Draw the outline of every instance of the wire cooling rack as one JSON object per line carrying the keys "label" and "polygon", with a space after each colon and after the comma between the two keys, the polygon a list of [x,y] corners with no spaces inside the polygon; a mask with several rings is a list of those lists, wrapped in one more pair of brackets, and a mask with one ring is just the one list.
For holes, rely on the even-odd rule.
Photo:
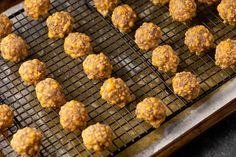
{"label": "wire cooling rack", "polygon": [[[121,1],[121,3],[128,3],[137,13],[139,18],[132,32],[128,34],[123,34],[113,27],[109,17],[103,18],[94,8],[91,0],[53,0],[49,14],[63,10],[70,12],[75,20],[74,31],[84,32],[91,37],[93,41],[94,53],[102,52],[108,55],[111,60],[114,67],[113,76],[122,78],[128,85],[136,99],[121,110],[108,104],[100,98],[99,92],[102,82],[89,80],[83,72],[82,65],[83,58],[76,60],[72,59],[63,52],[63,39],[52,40],[47,38],[47,29],[45,23],[46,18],[34,21],[24,15],[23,9],[15,12],[10,17],[14,24],[14,33],[22,36],[30,46],[30,56],[26,59],[38,58],[46,63],[48,71],[46,76],[54,78],[60,82],[64,89],[67,100],[75,99],[81,101],[85,104],[89,114],[88,125],[100,122],[107,124],[113,129],[114,135],[113,143],[109,150],[99,154],[95,154],[86,150],[82,143],[81,135],[81,131],[71,133],[62,129],[59,123],[58,109],[43,109],[37,100],[33,86],[25,86],[21,80],[17,71],[21,63],[12,63],[0,59],[0,98],[1,103],[6,103],[13,107],[15,116],[14,125],[5,132],[0,138],[1,153],[7,156],[13,157],[17,156],[11,148],[9,144],[13,134],[20,128],[27,126],[35,127],[43,132],[43,138],[40,156],[114,156],[154,130],[151,126],[143,122],[135,119],[134,112],[136,104],[140,101],[149,96],[155,96],[161,99],[166,105],[168,116],[166,122],[205,96],[214,91],[236,75],[235,69],[230,69],[222,70],[215,66],[214,61],[214,50],[211,50],[207,53],[201,56],[197,56],[189,53],[183,42],[184,34],[187,29],[192,26],[198,24],[202,24],[209,28],[214,35],[215,39],[215,46],[222,40],[236,36],[236,28],[223,24],[221,19],[218,17],[214,6],[210,7],[199,5],[198,10],[198,15],[193,21],[183,24],[172,21],[169,15],[167,6],[154,6],[147,0],[138,1],[134,0]],[[171,85],[171,80],[173,74],[160,73],[156,68],[151,65],[151,52],[145,53],[139,50],[135,44],[133,39],[135,30],[145,21],[152,21],[162,28],[163,36],[160,44],[169,44],[176,50],[181,60],[178,71],[190,71],[197,75],[201,82],[201,95],[194,100],[189,102],[181,98],[174,94]]]}

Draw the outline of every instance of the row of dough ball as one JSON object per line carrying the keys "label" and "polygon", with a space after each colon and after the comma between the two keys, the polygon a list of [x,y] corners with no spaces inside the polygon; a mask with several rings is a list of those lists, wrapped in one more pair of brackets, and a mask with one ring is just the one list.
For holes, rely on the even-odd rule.
{"label": "row of dough ball", "polygon": [[[182,19],[188,19],[194,16],[196,11],[196,4],[194,0],[149,0],[152,1],[155,5],[159,4],[163,5],[167,3],[170,3],[170,12],[173,17],[175,20]],[[50,0],[25,0],[24,3],[24,8],[26,15],[30,16],[32,19],[37,20],[42,16],[46,15],[48,12],[50,5]],[[235,0],[222,0],[221,4],[223,5],[218,7],[218,11],[220,12],[220,16],[224,19],[227,19],[227,21],[231,21],[234,23],[236,22],[235,20],[231,20],[234,18],[235,12],[229,11],[229,10],[235,10],[235,5],[232,5],[234,1]],[[107,16],[108,13],[114,10],[119,1],[117,0],[93,0],[95,5],[97,9],[103,16]],[[219,2],[219,0],[198,0],[199,2],[208,4],[209,5]],[[220,9],[223,8],[227,8],[228,10],[228,11],[224,11],[227,9]]]}
{"label": "row of dough ball", "polygon": [[[50,78],[44,80],[46,72],[46,68],[45,64],[37,59],[33,59],[25,62],[20,66],[19,71],[22,80],[27,84],[36,84],[36,94],[38,99],[43,107],[60,107],[66,102],[64,93],[62,88],[57,81]],[[120,107],[124,107],[128,103],[132,101],[133,97],[128,87],[123,80],[114,78],[110,78],[111,71],[109,71],[109,75],[110,76],[106,75],[109,79],[106,80],[103,84],[100,91],[102,98],[112,105],[116,105]],[[160,66],[162,71],[169,70],[176,71],[178,59],[174,54],[175,54],[172,48],[167,45],[159,46],[153,53],[153,64]],[[83,65],[88,65],[83,67],[86,74],[86,67],[87,69],[88,76],[91,79],[95,78],[91,76],[100,76],[104,77],[104,71],[95,66],[91,68],[90,65],[94,64],[96,65],[100,63],[95,60],[100,58],[101,54],[103,58],[106,56],[102,53],[97,55],[93,54],[94,60],[88,60],[89,56],[84,60]],[[174,81],[173,82],[173,88],[175,91]]]}
{"label": "row of dough ball", "polygon": [[[133,9],[128,5],[126,4],[116,7],[117,3],[118,5],[118,0],[94,0],[94,3],[97,9],[103,16],[107,16],[109,12],[113,11],[112,16],[112,21],[115,27],[116,27],[122,32],[129,32],[134,25],[135,21],[137,20],[137,16]],[[196,6],[195,0],[150,0],[155,4],[164,4],[169,2],[170,14],[174,20],[182,22],[189,20],[196,15],[196,10],[197,4]],[[46,22],[48,27],[49,32],[48,34],[49,38],[63,38],[67,34],[72,31],[73,23],[73,18],[66,12],[58,12],[48,17]],[[50,0],[25,0],[24,5],[25,13],[32,18],[37,20],[41,16],[47,14],[50,4]],[[234,0],[222,0],[217,8],[222,19],[226,22],[232,25],[236,25],[236,5]],[[200,2],[205,3],[210,5],[218,2],[218,0],[197,0]]]}
{"label": "row of dough ball", "polygon": [[[115,6],[118,4],[118,0],[94,0],[94,3],[97,9],[103,16],[107,16],[109,12],[113,11],[112,15],[112,19],[113,25],[117,28],[122,32],[129,32],[134,25],[134,24],[137,19],[137,15],[133,9],[127,4],[121,5],[117,7]],[[63,38],[64,36],[72,31],[74,21],[70,14],[66,12],[62,11],[63,12],[57,12],[47,18],[46,23],[48,27],[48,34],[49,38]],[[170,14],[174,20],[182,22],[186,21],[190,19],[196,15],[196,5],[195,0],[170,0],[170,9]],[[50,1],[48,0],[25,0],[24,6],[26,14],[34,19],[38,19],[40,16],[44,15],[48,12]],[[233,0],[222,0],[220,4],[219,4],[217,8],[222,19],[232,25],[236,25],[236,5]],[[199,0],[200,2],[210,4],[217,3],[219,0]],[[152,0],[154,4],[166,4],[169,0]]]}
{"label": "row of dough ball", "polygon": [[[208,29],[201,25],[190,28],[185,34],[185,38],[184,42],[189,48],[190,52],[195,53],[199,55],[211,48],[214,40],[213,36]],[[102,53],[98,54],[92,54],[88,55],[83,63],[84,71],[87,75],[89,79],[99,79],[110,78],[112,70],[112,65],[108,57]],[[27,46],[23,39],[18,36],[11,34],[2,40],[0,47],[1,53],[3,57],[7,60],[15,61],[19,61],[26,57],[28,54]],[[179,61],[178,57],[171,47],[167,45],[163,45],[158,47],[153,51],[152,60],[153,65],[157,67],[160,71],[167,72],[175,72],[177,68]],[[215,56],[216,64],[223,69],[234,66],[236,62],[235,54],[236,52],[236,40],[227,39],[219,43],[216,48],[216,52]],[[23,71],[27,68],[22,68],[20,71],[21,74],[31,75],[32,71]],[[75,49],[80,53],[87,53],[83,50]],[[79,33],[74,33],[80,36],[87,36],[83,34]],[[34,74],[38,76],[40,78],[45,74]],[[25,78],[26,82],[32,83],[34,79],[30,81]],[[44,67],[42,64],[39,68],[43,71]],[[70,54],[65,49],[65,53]],[[30,64],[26,64],[26,67],[30,66]],[[65,45],[68,43],[65,40]]]}
{"label": "row of dough ball", "polygon": [[[127,5],[123,5],[116,7],[117,3],[118,5],[118,0],[94,0],[95,7],[97,8],[98,12],[102,14],[103,16],[107,16],[109,12],[113,11],[112,16],[112,21],[114,25],[115,26],[122,32],[128,32],[134,24],[135,21],[137,17],[136,13],[132,10],[132,8]],[[184,22],[192,19],[196,14],[197,9],[197,5],[195,0],[151,0],[155,5],[159,4],[163,5],[167,3],[169,3],[169,9],[170,15],[175,21]],[[218,5],[217,9],[221,18],[223,19],[225,23],[229,23],[231,25],[236,25],[236,7],[235,0],[221,0],[220,4]],[[199,2],[204,3],[210,5],[215,4],[219,2],[219,0],[198,0]]]}
{"label": "row of dough ball", "polygon": [[[22,156],[33,157],[38,156],[43,136],[41,132],[34,128],[27,127],[20,129],[14,134],[12,139],[10,143],[11,147],[16,151],[16,153]],[[113,135],[112,130],[109,126],[102,124],[98,123],[88,127],[82,131],[82,136],[84,144],[88,150],[97,152],[102,151],[106,149],[111,145],[112,141],[112,137]],[[85,108],[82,103],[77,101],[73,100],[66,103],[61,109],[59,113],[60,115],[60,122],[63,127],[64,128],[70,131],[73,131],[80,128],[84,127],[86,124],[87,116],[87,112]],[[0,132],[2,132],[13,124],[13,120],[14,116],[12,108],[5,104],[1,104],[0,107]]]}
{"label": "row of dough ball", "polygon": [[[41,132],[37,131],[36,129],[27,127],[23,129],[18,130],[16,134],[14,134],[11,143],[12,148],[19,154],[22,155],[34,156],[39,152],[40,148],[40,144],[42,137]],[[64,129],[70,131],[74,131],[83,128],[86,124],[88,114],[83,104],[80,102],[73,100],[63,105],[59,113],[60,117],[60,123]],[[88,150],[97,152],[102,151],[106,149],[111,145],[112,141],[112,131],[110,127],[102,124],[97,123],[97,124],[89,126],[89,127],[82,131],[82,136],[84,144]],[[148,97],[150,98],[145,98],[142,102],[138,103],[136,108],[135,113],[138,119],[142,119],[151,124],[153,127],[158,128],[163,121],[165,120],[166,116],[166,109],[164,104],[158,99],[154,97]],[[173,80],[173,87],[175,92],[189,100],[194,98],[198,96],[200,89],[199,83],[197,79],[194,75],[188,72],[177,73]],[[108,102],[115,105],[122,103],[126,104],[130,101],[122,101],[129,98],[129,93],[117,92],[118,90],[122,91],[122,88],[126,88],[126,90],[129,90],[127,86],[124,81],[119,78],[110,78],[104,84],[101,88],[101,93],[103,88],[105,88],[106,92],[110,92],[111,96],[107,93],[108,97]],[[57,81],[48,78],[42,81],[44,81],[43,85],[45,90],[41,90],[37,91],[37,86],[41,86],[40,82],[36,85],[36,94],[42,106],[45,104],[45,101],[42,102],[40,97],[38,97],[38,92],[46,96],[43,99],[47,98],[47,102],[53,101],[59,103],[58,101],[54,101],[58,98],[60,100],[65,96],[60,94],[62,89]],[[13,110],[6,105],[1,105],[0,116],[0,128],[3,129],[12,125],[13,121]],[[51,95],[46,93],[56,93],[56,96]],[[120,96],[119,93],[123,93],[125,95]],[[114,100],[114,102],[109,102],[109,100]],[[122,105],[118,107],[124,107]],[[121,99],[122,96],[125,98]]]}
{"label": "row of dough ball", "polygon": [[[40,145],[42,138],[42,133],[33,128],[26,127],[17,131],[17,133],[13,135],[13,139],[11,141],[11,145],[14,150],[19,154],[24,156],[34,156],[38,154],[40,149]],[[86,126],[86,122],[88,117],[88,114],[83,104],[77,101],[73,100],[60,107],[62,108],[59,112],[60,118],[60,123],[64,129],[70,131],[74,131],[78,129],[81,129]],[[102,151],[106,149],[111,145],[112,141],[112,129],[108,126],[99,123],[90,126],[82,131],[82,136],[84,144],[88,150],[97,152]],[[144,119],[155,127],[159,127],[159,126],[164,120],[166,116],[165,108],[163,104],[158,100],[154,98],[148,98],[144,100],[144,101],[137,105],[136,114],[137,114],[137,118]],[[13,124],[13,112],[11,108],[6,105],[0,105],[0,110],[5,112],[0,112],[0,123],[1,129],[8,127]],[[44,84],[45,91],[50,93],[52,91],[48,91],[47,88],[53,86],[54,93],[57,89],[61,93],[61,90],[56,81],[51,79],[47,79],[43,81],[53,82],[55,83]],[[56,97],[48,97],[48,101],[55,100]],[[144,107],[149,105],[149,108]],[[36,87],[36,94],[37,92],[37,85]],[[40,104],[41,102],[39,98]]]}
{"label": "row of dough ball", "polygon": [[[89,79],[98,79],[96,80],[108,78],[111,76],[112,70],[112,65],[108,57],[102,53],[98,53],[100,54],[89,54],[83,62],[83,68],[85,73]],[[34,60],[29,60],[22,63],[18,71],[22,80],[23,80],[26,85],[35,85],[39,82],[45,78],[46,72],[46,64],[37,59],[32,59]]]}
{"label": "row of dough ball", "polygon": [[[41,132],[35,129],[36,128],[25,127],[27,128],[20,129],[14,134],[10,144],[15,151],[19,154],[23,156],[35,156],[39,153],[40,147],[41,142],[42,138]],[[0,133],[4,131],[4,130],[8,128],[13,124],[14,120],[14,115],[13,110],[10,106],[5,104],[1,104],[0,107]]]}
{"label": "row of dough ball", "polygon": [[[214,40],[213,36],[207,28],[201,25],[190,28],[185,34],[185,38],[184,42],[189,48],[190,52],[194,52],[198,55],[206,51],[211,47]],[[18,62],[22,60],[28,56],[28,47],[24,40],[20,37],[14,34],[10,34],[3,38],[0,47],[1,53],[3,57],[7,60]],[[64,47],[65,53],[69,55],[73,58],[77,58],[88,54],[92,52],[91,40],[90,37],[82,33],[76,32],[70,34],[65,38]],[[101,54],[97,57],[95,54],[87,57],[83,65],[86,73],[90,79],[101,79],[109,77],[112,70],[112,66],[109,60],[105,55]],[[135,36],[135,41],[140,48],[140,49],[145,50],[153,49],[158,46],[158,41],[161,37],[162,32],[159,27],[152,23],[143,23],[143,25],[136,31]],[[154,50],[153,55],[153,65],[157,66],[161,71],[168,72],[168,71],[175,72],[176,65],[178,64],[178,57],[171,51],[162,51],[165,49],[162,47]],[[223,68],[231,66],[235,64],[235,60],[233,55],[226,55],[228,54],[232,54],[234,51],[231,46],[228,51],[224,51],[218,50],[225,41],[224,41],[217,46],[215,60],[216,58],[216,64]],[[10,32],[11,28],[11,21],[7,17],[2,15],[0,18],[0,21],[9,21],[0,23],[3,27],[7,27],[6,32],[2,31],[2,36]],[[64,14],[69,17],[69,13],[65,12],[58,12],[54,14],[61,17],[55,19],[63,19]],[[167,56],[172,56],[173,61],[169,60]],[[92,69],[100,69],[101,73],[97,70]],[[232,43],[232,40],[228,40],[228,42]],[[158,62],[158,58],[160,58],[160,63]],[[164,62],[162,59],[168,60]],[[94,64],[93,60],[97,61]],[[62,31],[58,31],[57,34]],[[166,66],[170,69],[164,67]],[[162,52],[164,53],[157,53]]]}
{"label": "row of dough ball", "polygon": [[[158,47],[158,41],[162,35],[161,28],[151,22],[147,23],[146,22],[136,30],[135,35],[135,41],[138,46],[141,50],[147,51],[156,48],[153,52],[152,59],[153,65],[157,67],[160,71],[167,72],[176,72],[177,67],[179,63],[179,58],[170,46],[166,45]],[[127,4],[119,6],[115,8],[117,4],[117,0],[108,0],[106,1],[94,0],[95,5],[98,11],[104,16],[114,9],[112,16],[112,21],[115,27],[116,27],[122,32],[129,32],[133,26],[136,20],[137,16],[133,9],[129,6]],[[205,52],[211,48],[214,41],[214,37],[206,27],[202,25],[198,25],[191,28],[185,33],[185,37],[184,44],[189,48],[190,52],[199,55]],[[222,41],[218,46],[217,45],[215,58],[216,60],[216,65],[222,68],[232,67],[236,63],[234,55],[235,51],[234,40],[227,39],[226,41]],[[186,9],[181,9],[181,7],[190,9],[196,7],[195,3],[194,1],[172,0],[170,3],[170,9],[173,13],[172,17],[179,16],[183,16],[179,18],[185,18],[191,16],[186,13],[182,13]],[[220,8],[229,8],[233,10],[233,12],[228,11],[230,15],[224,15],[227,17],[231,17],[231,21],[236,20],[236,4],[229,5],[233,2],[230,0],[223,0],[218,7],[220,14],[225,10]],[[217,2],[217,0],[199,0],[200,2],[209,4],[209,5]],[[164,4],[169,1],[163,0],[154,1],[155,4],[160,3]],[[233,46],[227,48],[226,51],[222,51],[222,47],[225,47],[227,43]],[[177,9],[177,11],[173,10]],[[178,19],[178,17],[175,18]]]}

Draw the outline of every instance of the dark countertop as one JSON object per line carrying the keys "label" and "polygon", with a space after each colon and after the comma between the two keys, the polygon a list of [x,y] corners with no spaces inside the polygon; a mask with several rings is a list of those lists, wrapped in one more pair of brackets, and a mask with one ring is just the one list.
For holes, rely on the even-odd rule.
{"label": "dark countertop", "polygon": [[203,134],[195,139],[185,146],[173,154],[171,157],[235,157],[236,155],[236,113],[234,113],[221,122],[215,126],[211,128]]}
{"label": "dark countertop", "polygon": [[13,6],[20,2],[21,1],[23,0],[0,0],[0,13],[1,13],[5,10],[6,10],[12,6]]}

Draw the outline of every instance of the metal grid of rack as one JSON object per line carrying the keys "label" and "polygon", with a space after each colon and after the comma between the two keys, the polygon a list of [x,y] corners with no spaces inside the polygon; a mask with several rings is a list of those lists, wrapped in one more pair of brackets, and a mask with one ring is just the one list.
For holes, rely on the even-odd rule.
{"label": "metal grid of rack", "polygon": [[[13,134],[20,128],[27,126],[35,127],[43,132],[43,138],[40,156],[114,156],[152,131],[151,126],[141,121],[135,120],[134,112],[136,104],[140,101],[149,96],[155,96],[159,98],[166,104],[168,116],[166,122],[202,98],[215,90],[236,75],[235,70],[233,69],[222,70],[215,66],[214,61],[214,50],[212,50],[202,56],[197,56],[188,53],[188,49],[184,46],[183,41],[185,31],[194,24],[203,24],[211,30],[215,37],[215,45],[225,38],[232,38],[236,36],[236,28],[231,27],[222,23],[213,7],[199,6],[198,15],[193,21],[184,24],[173,22],[169,16],[167,6],[154,6],[147,0],[140,1],[132,0],[125,1],[125,3],[130,4],[137,13],[139,18],[133,31],[128,34],[123,34],[113,27],[109,17],[103,18],[94,8],[91,0],[84,1],[70,0],[54,0],[50,9],[49,14],[62,10],[65,10],[71,13],[75,20],[74,30],[88,34],[93,40],[94,53],[103,52],[108,55],[112,62],[114,68],[112,76],[121,77],[129,86],[136,99],[124,108],[120,109],[108,104],[100,98],[99,92],[102,82],[89,80],[83,72],[81,64],[84,58],[76,60],[72,59],[63,52],[63,40],[59,39],[55,40],[48,39],[45,18],[38,21],[33,21],[25,16],[23,9],[18,11],[10,16],[14,24],[14,33],[21,35],[27,42],[30,46],[30,56],[26,59],[38,58],[46,63],[47,67],[47,77],[52,77],[59,81],[62,85],[66,94],[66,100],[76,99],[84,103],[89,113],[89,118],[88,125],[100,122],[107,124],[113,129],[114,135],[113,143],[109,150],[100,154],[95,154],[89,151],[83,146],[81,136],[81,130],[71,133],[62,129],[59,123],[58,109],[43,109],[37,100],[33,86],[25,86],[19,77],[18,70],[20,63],[15,64],[0,59],[0,95],[1,103],[6,103],[14,108],[15,118],[14,125],[0,137],[0,146],[4,155],[11,156],[16,156],[15,152],[9,147],[9,142]],[[189,102],[179,97],[173,93],[171,86],[171,79],[174,75],[161,73],[152,65],[150,60],[151,52],[145,53],[141,52],[135,44],[133,40],[134,30],[140,26],[144,21],[152,21],[162,28],[164,34],[160,44],[169,44],[176,50],[181,60],[178,71],[186,70],[191,71],[197,75],[201,81],[201,95],[193,101]]]}

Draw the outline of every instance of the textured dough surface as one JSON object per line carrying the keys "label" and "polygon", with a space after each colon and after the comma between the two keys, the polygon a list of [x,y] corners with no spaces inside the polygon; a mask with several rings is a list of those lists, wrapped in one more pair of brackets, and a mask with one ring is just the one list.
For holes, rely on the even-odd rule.
{"label": "textured dough surface", "polygon": [[112,15],[112,22],[114,26],[118,29],[119,29],[120,32],[125,33],[129,32],[134,25],[135,21],[136,21],[137,17],[136,13],[134,11],[129,5],[125,4],[126,5],[122,5],[115,8]]}
{"label": "textured dough surface", "polygon": [[21,37],[14,34],[10,34],[3,38],[0,44],[0,49],[2,57],[6,60],[8,60],[14,62],[18,62],[24,59],[28,56],[29,52],[28,51],[28,46],[24,40]]}
{"label": "textured dough surface", "polygon": [[170,0],[149,0],[155,5],[159,5],[157,4],[163,5],[169,3]]}
{"label": "textured dough surface", "polygon": [[106,150],[112,143],[112,130],[109,126],[102,124],[98,123],[93,125],[92,125],[88,127],[84,130],[83,130],[82,134],[83,142],[87,149],[91,151],[100,152]]}
{"label": "textured dough surface", "polygon": [[216,64],[217,65],[221,68],[224,69],[230,67],[234,67],[236,63],[236,40],[227,39],[227,40],[222,41],[218,44],[216,48],[216,52],[215,56]]}
{"label": "textured dough surface", "polygon": [[214,41],[213,35],[210,32],[205,26],[201,25],[198,25],[191,28],[189,28],[185,34],[185,38],[184,42],[192,53],[196,53],[196,55],[199,55],[211,48],[212,45]]}
{"label": "textured dough surface", "polygon": [[196,16],[197,5],[196,4],[194,0],[170,0],[169,6],[169,10],[170,14],[173,19],[174,20],[180,22],[184,22],[190,20],[195,16]]}
{"label": "textured dough surface", "polygon": [[36,156],[39,154],[42,137],[42,133],[34,128],[26,127],[22,129],[20,129],[14,134],[12,139],[10,143],[12,147],[19,155],[26,156]]}
{"label": "textured dough surface", "polygon": [[162,33],[160,27],[159,27],[153,23],[148,23],[144,22],[136,31],[135,36],[135,41],[139,48],[143,50],[147,51],[151,49],[153,49],[158,46],[159,39],[162,37]]}
{"label": "textured dough surface", "polygon": [[48,12],[50,4],[50,0],[24,0],[24,8],[26,15],[30,16],[32,19],[37,20],[39,19],[39,17],[46,15]]}
{"label": "textured dough surface", "polygon": [[182,97],[183,97],[188,100],[191,100],[195,98],[199,95],[200,91],[200,84],[196,76],[194,75],[190,72],[181,72],[176,74],[172,81],[173,89],[174,89],[174,93]]}
{"label": "textured dough surface", "polygon": [[235,0],[221,0],[221,2],[218,6],[217,9],[221,18],[223,19],[225,23],[229,23],[231,25],[235,26],[236,24],[236,4]]}
{"label": "textured dough surface", "polygon": [[41,81],[37,84],[35,89],[36,91],[36,95],[39,101],[42,106],[42,107],[46,108],[55,107],[59,107],[65,104],[66,100],[65,101],[65,96],[62,88],[60,84],[55,80],[50,78],[46,78],[46,79]]}
{"label": "textured dough surface", "polygon": [[65,53],[69,55],[73,58],[78,58],[86,55],[92,52],[92,48],[91,41],[90,37],[85,34],[77,32],[73,33],[71,33],[65,38],[64,47]]}
{"label": "textured dough surface", "polygon": [[104,16],[104,17],[107,16],[109,12],[113,11],[113,10],[116,6],[118,4],[118,0],[93,0],[96,8],[98,12]]}
{"label": "textured dough surface", "polygon": [[172,48],[171,46],[167,45],[162,45],[164,46],[160,46],[155,49],[154,50],[152,53],[152,64],[160,70],[160,71],[165,72],[176,72],[179,62],[179,58],[176,53]]}
{"label": "textured dough surface", "polygon": [[46,24],[48,28],[48,37],[51,38],[64,38],[65,35],[70,33],[72,31],[73,27],[74,20],[72,16],[67,12],[63,11],[59,12],[57,12],[48,17],[46,21]]}
{"label": "textured dough surface", "polygon": [[98,54],[92,54],[86,57],[86,58],[83,63],[83,68],[85,73],[89,79],[94,79],[96,80],[108,78],[111,76],[112,70],[112,65],[108,57],[102,53]]}
{"label": "textured dough surface", "polygon": [[151,124],[154,128],[158,128],[165,119],[166,117],[166,109],[163,103],[158,99],[154,97],[148,97],[150,98],[145,98],[142,102],[138,103],[135,112],[136,116],[138,119],[142,119],[147,122]]}
{"label": "textured dough surface", "polygon": [[132,97],[129,88],[123,80],[119,78],[115,78],[114,77],[107,79],[103,84],[101,88],[100,93],[103,99],[109,103],[110,104],[115,105],[121,108],[125,106],[127,104],[132,101]]}
{"label": "textured dough surface", "polygon": [[21,77],[21,78],[25,83],[29,85],[36,84],[40,81],[44,79],[45,78],[46,70],[46,65],[42,62],[37,59],[32,59],[34,60],[29,60],[21,64],[20,68],[19,69],[19,73]]}
{"label": "textured dough surface", "polygon": [[12,25],[13,25],[11,21],[6,15],[0,14],[0,41],[2,37],[3,38],[12,32]]}
{"label": "textured dough surface", "polygon": [[0,105],[0,132],[9,127],[13,124],[13,118],[14,116],[13,111],[11,107],[5,104],[1,104],[3,105]]}
{"label": "textured dough surface", "polygon": [[61,108],[60,113],[59,111],[60,119],[60,123],[64,129],[71,131],[76,131],[74,130],[82,129],[85,125],[86,127],[86,123],[88,116],[88,114],[86,109],[82,103],[74,100],[73,100],[69,102],[68,102],[64,105]]}

